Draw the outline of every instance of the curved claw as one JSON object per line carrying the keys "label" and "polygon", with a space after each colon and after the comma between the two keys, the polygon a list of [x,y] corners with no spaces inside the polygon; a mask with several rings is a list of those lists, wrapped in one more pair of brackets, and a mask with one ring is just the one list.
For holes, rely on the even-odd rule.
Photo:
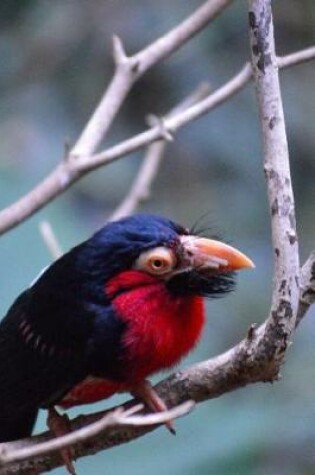
{"label": "curved claw", "polygon": [[[48,408],[47,426],[53,433],[57,437],[67,434],[71,432],[70,421],[66,414],[60,415],[54,407]],[[77,475],[73,464],[74,456],[74,449],[71,447],[67,447],[60,450],[60,454],[65,466],[66,466],[68,472],[72,475]]]}
{"label": "curved claw", "polygon": [[[136,397],[141,399],[152,411],[157,412],[163,412],[168,409],[165,403],[161,397],[157,393],[154,389],[149,381],[145,380],[139,383],[130,390],[131,394]],[[176,435],[176,431],[174,427],[174,424],[172,420],[169,420],[164,423],[166,427],[172,435]]]}

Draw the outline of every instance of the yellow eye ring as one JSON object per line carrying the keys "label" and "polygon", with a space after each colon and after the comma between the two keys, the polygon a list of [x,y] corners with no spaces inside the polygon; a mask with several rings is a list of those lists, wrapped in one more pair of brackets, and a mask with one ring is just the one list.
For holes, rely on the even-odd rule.
{"label": "yellow eye ring", "polygon": [[147,272],[154,275],[163,275],[167,274],[173,270],[176,265],[176,258],[172,250],[164,247],[158,247],[151,250],[143,252],[139,257],[136,262],[134,267],[139,270]]}

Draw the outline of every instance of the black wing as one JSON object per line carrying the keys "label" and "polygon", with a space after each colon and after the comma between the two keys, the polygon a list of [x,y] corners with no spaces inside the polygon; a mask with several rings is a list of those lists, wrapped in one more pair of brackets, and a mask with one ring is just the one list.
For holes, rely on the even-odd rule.
{"label": "black wing", "polygon": [[0,324],[0,442],[30,435],[39,408],[59,403],[65,393],[88,375],[95,375],[119,380],[123,375],[124,366],[121,357],[121,338],[124,331],[124,325],[116,315],[104,291],[105,278],[94,271],[93,259],[86,256],[80,260],[83,245],[73,249],[51,265],[30,288],[20,295]]}
{"label": "black wing", "polygon": [[39,408],[50,404],[57,400],[70,388],[84,377],[85,370],[83,352],[65,345],[50,339],[40,331],[30,313],[32,306],[32,299],[31,290],[27,290],[18,298],[0,324],[0,442],[16,439],[30,435]]}

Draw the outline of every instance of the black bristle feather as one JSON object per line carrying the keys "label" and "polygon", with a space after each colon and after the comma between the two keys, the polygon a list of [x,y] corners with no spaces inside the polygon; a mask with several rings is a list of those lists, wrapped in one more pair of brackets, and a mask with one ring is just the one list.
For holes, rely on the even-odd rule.
{"label": "black bristle feather", "polygon": [[219,298],[234,290],[235,286],[235,273],[231,272],[223,273],[213,273],[213,275],[208,275],[193,270],[193,271],[182,272],[176,275],[167,282],[168,290],[177,295],[197,295],[208,298]]}

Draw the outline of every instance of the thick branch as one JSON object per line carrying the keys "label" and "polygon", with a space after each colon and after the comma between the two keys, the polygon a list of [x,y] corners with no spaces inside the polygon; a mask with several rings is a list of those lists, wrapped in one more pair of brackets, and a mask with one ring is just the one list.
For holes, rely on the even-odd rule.
{"label": "thick branch", "polygon": [[266,361],[270,360],[270,379],[276,378],[286,350],[289,343],[291,334],[295,327],[299,298],[299,265],[298,244],[296,230],[294,200],[290,172],[289,155],[286,134],[284,117],[275,50],[271,4],[271,0],[249,0],[249,27],[251,51],[251,56],[263,141],[264,165],[271,218],[272,241],[274,252],[274,272],[272,302],[270,315],[260,342],[258,350]]}

